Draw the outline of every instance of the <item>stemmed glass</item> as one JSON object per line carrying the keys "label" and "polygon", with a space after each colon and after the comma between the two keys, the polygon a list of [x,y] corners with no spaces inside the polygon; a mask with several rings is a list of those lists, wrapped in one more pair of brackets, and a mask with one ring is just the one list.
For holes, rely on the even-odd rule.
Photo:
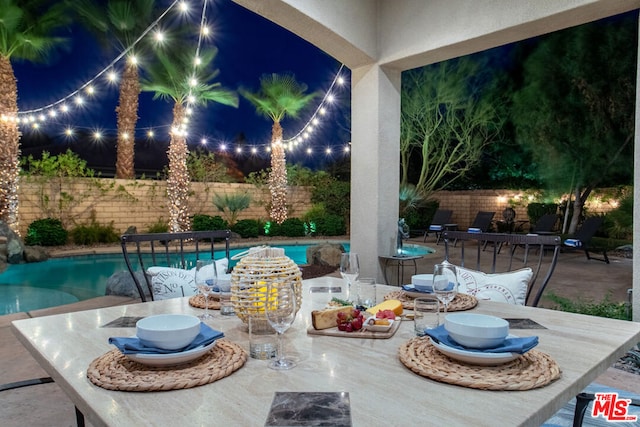
{"label": "stemmed glass", "polygon": [[265,303],[265,311],[266,317],[269,323],[277,333],[278,337],[278,358],[269,364],[269,367],[276,370],[285,370],[293,368],[296,364],[292,359],[286,358],[284,354],[283,335],[286,330],[290,327],[294,320],[296,315],[296,296],[293,284],[282,281],[273,281],[268,284],[267,293],[267,299]]}
{"label": "stemmed glass", "polygon": [[357,279],[359,275],[359,264],[358,253],[349,252],[347,253],[342,253],[341,256],[340,268],[340,272],[343,278],[347,282],[349,298],[351,295],[351,286]]}
{"label": "stemmed glass", "polygon": [[209,297],[213,292],[216,286],[218,277],[216,265],[214,260],[196,260],[195,281],[198,292],[204,296],[205,306],[205,310],[203,314],[198,317],[202,320],[207,320],[214,317],[208,312]]}
{"label": "stemmed glass", "polygon": [[444,304],[444,314],[446,315],[449,303],[455,298],[458,288],[458,284],[456,270],[455,266],[450,264],[436,264],[434,268],[433,285],[433,289],[436,296]]}

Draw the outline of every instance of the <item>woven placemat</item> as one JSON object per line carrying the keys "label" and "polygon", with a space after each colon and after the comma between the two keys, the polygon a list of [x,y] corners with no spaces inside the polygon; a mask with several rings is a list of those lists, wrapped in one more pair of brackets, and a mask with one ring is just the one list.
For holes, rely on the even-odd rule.
{"label": "woven placemat", "polygon": [[417,374],[437,381],[471,388],[487,390],[507,390],[511,391],[526,390],[542,387],[559,378],[561,374],[558,364],[548,355],[536,350],[531,350],[508,363],[496,366],[478,366],[456,361],[441,353],[435,348],[427,338],[416,337],[403,344],[399,350],[399,358],[404,365]]}
{"label": "woven placemat", "polygon": [[219,298],[215,296],[211,296],[207,298],[205,303],[205,297],[200,294],[190,296],[189,300],[189,304],[194,307],[204,309],[207,303],[209,309],[214,309],[218,310],[221,308],[221,304]]}
{"label": "woven placemat", "polygon": [[[470,310],[475,307],[478,303],[477,297],[466,294],[458,293],[453,300],[449,304],[447,312]],[[414,298],[408,295],[404,291],[400,290],[398,291],[393,291],[384,296],[384,300],[394,299],[402,302],[403,309],[408,310],[414,310]],[[445,307],[441,306],[441,311],[443,311]]]}
{"label": "woven placemat", "polygon": [[152,367],[130,360],[117,349],[112,350],[92,361],[87,371],[87,376],[92,383],[98,386],[109,390],[128,391],[160,391],[185,389],[207,384],[228,376],[243,366],[247,359],[247,353],[241,346],[221,338],[215,344],[212,349],[196,360],[185,364],[167,367]]}

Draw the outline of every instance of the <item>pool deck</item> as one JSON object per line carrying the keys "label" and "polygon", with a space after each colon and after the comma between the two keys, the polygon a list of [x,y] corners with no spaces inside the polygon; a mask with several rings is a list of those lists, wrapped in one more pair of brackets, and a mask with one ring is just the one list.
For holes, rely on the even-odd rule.
{"label": "pool deck", "polygon": [[[571,298],[582,298],[586,300],[600,301],[609,293],[613,301],[626,301],[627,289],[631,287],[632,273],[632,259],[612,257],[609,265],[596,261],[588,261],[582,252],[560,253],[560,259],[548,290],[560,296]],[[55,383],[49,383],[0,392],[2,409],[0,413],[0,424],[5,427],[38,426],[75,426],[75,414],[73,405]],[[72,304],[27,312],[0,316],[0,384],[4,384],[48,376],[17,339],[10,329],[11,321],[15,320],[138,302],[137,299],[112,296],[106,296]],[[604,374],[597,378],[596,383],[640,394],[640,376],[610,367]],[[438,250],[435,254],[428,255],[418,261],[418,273],[432,272],[434,262],[442,258],[442,245],[436,246],[434,239],[429,238],[426,244]],[[114,252],[114,247],[74,251],[73,254],[102,253]],[[410,239],[409,243],[422,244],[422,238]],[[404,280],[410,280],[410,275],[414,272],[406,270]],[[343,241],[346,239],[335,239],[331,242]],[[299,243],[311,243],[301,239]],[[70,255],[70,251],[66,251],[64,255]]]}

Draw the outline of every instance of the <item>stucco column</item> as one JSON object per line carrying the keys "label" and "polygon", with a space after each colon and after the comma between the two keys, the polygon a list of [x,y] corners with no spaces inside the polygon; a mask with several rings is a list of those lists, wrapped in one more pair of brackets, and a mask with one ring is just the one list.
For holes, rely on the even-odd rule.
{"label": "stucco column", "polygon": [[401,75],[400,71],[381,68],[378,64],[352,70],[352,108],[351,185],[351,209],[350,228],[351,251],[359,254],[360,259],[361,277],[376,277],[381,283],[382,273],[378,259],[378,255],[390,255],[396,240],[399,202],[399,149],[400,127],[400,87]]}
{"label": "stucco column", "polygon": [[[633,270],[632,281],[633,297],[632,301],[633,313],[633,321],[640,321],[640,215],[636,214],[640,211],[640,107],[640,73],[637,74],[636,88],[635,131],[634,158],[634,208],[633,231]],[[637,61],[640,70],[640,32],[637,48],[639,54]]]}

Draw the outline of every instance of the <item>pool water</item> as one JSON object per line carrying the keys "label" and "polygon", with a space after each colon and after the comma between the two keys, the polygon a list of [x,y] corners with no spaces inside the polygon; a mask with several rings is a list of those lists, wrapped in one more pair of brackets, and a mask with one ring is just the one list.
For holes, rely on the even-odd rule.
{"label": "pool water", "polygon": [[[128,270],[121,253],[113,254],[77,256],[62,258],[53,258],[40,263],[12,264],[0,275],[0,315],[46,308],[81,301],[105,295],[106,282],[114,273]],[[306,250],[309,245],[277,245],[285,249],[285,254],[298,264],[306,264]],[[404,247],[408,254],[428,254],[430,249],[419,245],[405,245]],[[230,251],[231,257],[244,251],[248,248],[237,248]],[[216,252],[216,258],[223,258],[224,252]],[[342,243],[348,252],[349,243]],[[231,267],[238,261],[231,261]]]}

